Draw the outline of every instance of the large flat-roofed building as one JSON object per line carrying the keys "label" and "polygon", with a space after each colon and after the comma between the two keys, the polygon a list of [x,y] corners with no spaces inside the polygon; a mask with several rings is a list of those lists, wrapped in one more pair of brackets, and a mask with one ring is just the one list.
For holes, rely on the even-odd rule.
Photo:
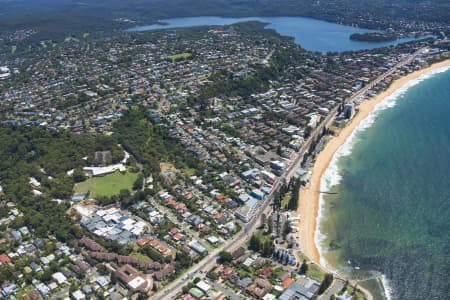
{"label": "large flat-roofed building", "polygon": [[144,278],[144,276],[136,269],[130,265],[127,264],[117,269],[116,274],[119,279],[124,282],[131,291],[136,292],[144,292],[151,288],[152,282],[149,282],[149,280]]}
{"label": "large flat-roofed building", "polygon": [[278,300],[309,300],[313,298],[316,294],[319,288],[319,284],[315,281],[308,278],[300,278],[299,280],[293,283],[279,296]]}
{"label": "large flat-roofed building", "polygon": [[244,222],[248,222],[253,218],[257,211],[259,202],[258,200],[252,197],[250,197],[246,203],[242,206],[236,210],[235,215]]}

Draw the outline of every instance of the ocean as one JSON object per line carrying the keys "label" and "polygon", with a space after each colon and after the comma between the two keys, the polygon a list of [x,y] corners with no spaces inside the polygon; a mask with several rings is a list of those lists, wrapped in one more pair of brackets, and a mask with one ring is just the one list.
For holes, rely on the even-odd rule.
{"label": "ocean", "polygon": [[239,22],[256,21],[267,23],[266,28],[273,29],[281,35],[293,37],[295,42],[303,48],[309,51],[328,52],[333,52],[354,51],[366,49],[372,49],[394,45],[433,36],[428,36],[417,38],[403,38],[395,41],[383,42],[368,42],[352,40],[348,39],[352,33],[364,33],[376,31],[349,26],[303,17],[258,17],[236,18],[224,18],[218,17],[204,16],[202,17],[190,17],[161,20],[161,24],[137,26],[128,29],[128,31],[143,31],[165,29],[183,28],[197,26],[209,26],[216,25],[221,26],[234,24]]}
{"label": "ocean", "polygon": [[[450,68],[438,70],[410,82],[377,106],[374,112],[368,117],[339,150],[322,178],[321,190],[337,191],[337,195],[322,196],[319,218],[319,229],[316,233],[316,239],[323,263],[344,276],[368,280],[362,284],[376,295],[375,299],[450,299]],[[386,293],[382,292],[380,281],[384,286]]]}

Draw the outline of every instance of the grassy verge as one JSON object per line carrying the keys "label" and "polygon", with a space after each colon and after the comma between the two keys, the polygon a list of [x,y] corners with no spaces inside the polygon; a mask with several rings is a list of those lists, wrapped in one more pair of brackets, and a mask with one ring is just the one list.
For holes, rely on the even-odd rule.
{"label": "grassy verge", "polygon": [[[352,295],[354,300],[362,300],[366,299],[363,293],[357,289],[355,292],[355,288],[352,286],[348,285],[346,290],[348,294]],[[338,294],[342,294],[344,293],[340,293]]]}
{"label": "grassy verge", "polygon": [[321,282],[324,278],[325,273],[320,269],[320,267],[313,263],[309,263],[311,264],[308,264],[308,270],[306,273],[307,276],[316,281]]}
{"label": "grassy verge", "polygon": [[298,258],[300,263],[300,265],[304,259],[308,262],[308,270],[306,273],[307,276],[319,282],[323,280],[325,273],[318,265],[310,261],[302,252],[298,252],[297,255]]}

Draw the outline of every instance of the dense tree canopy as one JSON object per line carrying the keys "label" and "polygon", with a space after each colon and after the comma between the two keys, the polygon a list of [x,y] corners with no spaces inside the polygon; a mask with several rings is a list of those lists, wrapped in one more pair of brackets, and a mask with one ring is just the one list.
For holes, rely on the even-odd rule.
{"label": "dense tree canopy", "polygon": [[143,108],[135,108],[126,112],[119,121],[114,124],[114,128],[115,136],[124,148],[134,156],[143,166],[144,175],[148,176],[152,174],[159,175],[160,169],[159,162],[173,162],[177,168],[182,168],[187,167],[198,168],[199,162],[180,145],[176,140],[169,137],[169,132],[165,126],[152,124]]}
{"label": "dense tree canopy", "polygon": [[[74,237],[79,237],[81,229],[73,224],[67,216],[66,212],[69,207],[65,203],[60,203],[51,199],[68,199],[72,194],[74,179],[66,174],[68,170],[80,168],[90,163],[93,159],[95,151],[110,150],[118,154],[117,143],[112,137],[96,137],[81,135],[73,135],[67,132],[49,131],[41,128],[31,127],[0,127],[0,137],[2,141],[2,147],[0,147],[0,185],[4,188],[7,199],[17,203],[25,216],[16,220],[14,226],[20,226],[27,225],[34,229],[36,234],[41,237],[53,234],[60,240],[66,241]],[[43,193],[39,197],[32,194],[33,188],[29,182],[29,177],[34,177],[41,185],[38,189]],[[114,161],[123,158],[123,153],[113,158]]]}

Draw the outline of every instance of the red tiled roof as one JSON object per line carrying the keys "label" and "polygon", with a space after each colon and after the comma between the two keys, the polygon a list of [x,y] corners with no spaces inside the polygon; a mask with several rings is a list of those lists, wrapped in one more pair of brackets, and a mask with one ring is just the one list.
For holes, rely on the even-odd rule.
{"label": "red tiled roof", "polygon": [[4,254],[0,254],[0,263],[7,264],[9,264],[11,261],[8,255]]}
{"label": "red tiled roof", "polygon": [[152,240],[148,237],[146,237],[137,241],[137,244],[142,247],[143,246],[151,241]]}
{"label": "red tiled roof", "polygon": [[290,278],[285,278],[287,279],[283,280],[282,284],[283,288],[287,289],[285,288],[287,288],[294,282],[293,279],[289,277]]}
{"label": "red tiled roof", "polygon": [[272,272],[272,268],[273,267],[269,266],[265,268],[264,268],[261,273],[262,275],[267,276],[271,274]]}
{"label": "red tiled roof", "polygon": [[182,234],[178,233],[176,233],[173,237],[174,239],[179,241],[180,240],[184,238],[184,236]]}
{"label": "red tiled roof", "polygon": [[162,253],[164,253],[168,250],[167,247],[166,247],[162,245],[161,244],[158,248],[157,246],[157,250],[161,252]]}
{"label": "red tiled roof", "polygon": [[93,240],[85,236],[83,238],[79,240],[79,244],[93,251],[100,252],[100,251],[104,251],[104,248],[99,244]]}
{"label": "red tiled roof", "polygon": [[151,240],[149,244],[153,247],[157,247],[159,244],[157,240],[152,240],[152,242]]}

